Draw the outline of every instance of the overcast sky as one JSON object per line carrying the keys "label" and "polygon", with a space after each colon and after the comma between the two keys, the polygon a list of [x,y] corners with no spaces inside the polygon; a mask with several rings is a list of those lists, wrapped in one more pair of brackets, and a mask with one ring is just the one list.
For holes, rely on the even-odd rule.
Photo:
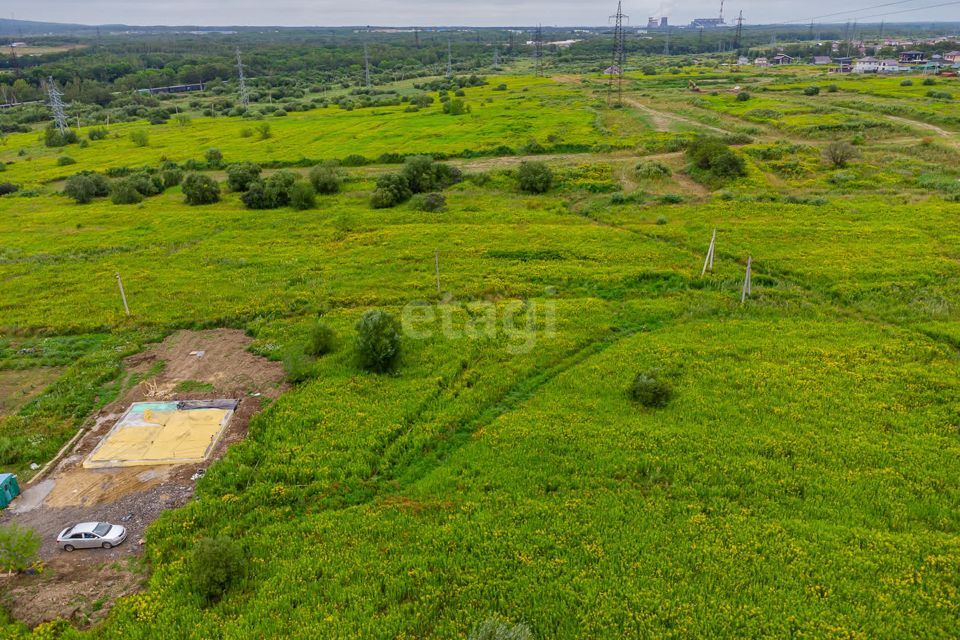
{"label": "overcast sky", "polygon": [[[319,25],[326,26],[355,25],[458,25],[487,26],[543,24],[561,26],[606,24],[606,15],[614,12],[616,0],[593,1],[575,0],[336,0],[3,0],[0,4],[3,18],[92,24],[121,23],[135,25]],[[788,20],[802,22],[848,9],[849,13],[830,17],[827,21],[839,22],[889,11],[888,21],[960,20],[960,3],[923,11],[897,12],[944,3],[950,0],[861,0],[848,4],[827,0],[768,0],[748,3],[728,0],[725,13],[729,21],[743,8],[746,23],[768,23]],[[647,16],[669,16],[673,24],[685,24],[695,17],[713,17],[719,13],[720,0],[689,0],[685,2],[628,1],[623,6],[635,25],[645,25]],[[894,6],[858,12],[852,11],[889,3]]]}

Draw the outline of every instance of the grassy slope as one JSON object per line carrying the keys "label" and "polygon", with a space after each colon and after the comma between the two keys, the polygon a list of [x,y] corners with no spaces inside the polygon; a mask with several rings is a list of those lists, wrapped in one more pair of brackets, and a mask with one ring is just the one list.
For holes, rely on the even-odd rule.
{"label": "grassy slope", "polygon": [[[185,208],[175,190],[137,207],[68,204],[58,196],[0,200],[2,324],[54,333],[95,331],[120,323],[112,273],[123,271],[137,326],[232,322],[248,325],[263,353],[276,354],[298,341],[319,309],[346,342],[361,310],[376,305],[398,311],[409,300],[435,298],[432,253],[441,247],[443,287],[461,300],[522,298],[556,306],[556,334],[412,340],[396,377],[359,374],[346,347],[317,363],[317,378],[286,395],[255,420],[250,435],[200,482],[198,500],[165,516],[149,531],[148,553],[155,569],[149,593],[122,601],[98,635],[132,638],[285,636],[292,626],[313,637],[459,637],[490,612],[527,620],[537,638],[655,636],[956,637],[960,564],[956,353],[947,337],[955,334],[958,293],[950,278],[958,250],[957,205],[934,199],[891,206],[888,194],[841,190],[821,167],[776,180],[769,163],[756,162],[736,200],[668,206],[611,206],[571,180],[546,197],[519,197],[507,179],[452,189],[447,214],[369,210],[362,180],[310,212],[244,210],[233,195],[215,207]],[[223,532],[241,539],[251,555],[249,579],[220,604],[204,611],[192,595],[184,559],[194,539]],[[635,372],[657,366],[674,381],[679,396],[663,411],[640,411],[623,393]],[[833,200],[821,207],[758,201],[750,196],[776,190],[821,191]],[[747,254],[756,258],[755,300],[738,306],[739,281]],[[703,252],[713,227],[721,229],[715,273],[698,280]],[[537,338],[535,350],[517,355],[507,348],[524,336]],[[549,113],[550,121],[581,116],[574,93],[569,112]],[[456,327],[467,323],[467,310],[448,304]],[[889,189],[910,195],[907,181]]]}

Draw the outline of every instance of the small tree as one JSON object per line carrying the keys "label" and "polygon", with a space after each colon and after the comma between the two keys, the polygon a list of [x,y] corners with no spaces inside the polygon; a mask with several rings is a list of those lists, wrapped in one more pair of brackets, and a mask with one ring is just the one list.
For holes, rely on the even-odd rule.
{"label": "small tree", "polygon": [[553,172],[544,162],[523,162],[520,167],[518,173],[518,181],[521,190],[528,193],[539,194],[544,193],[549,190],[553,182]]}
{"label": "small tree", "polygon": [[269,123],[263,122],[256,127],[260,140],[266,140],[272,137],[271,127]]}
{"label": "small tree", "polygon": [[259,210],[272,208],[273,206],[266,193],[266,182],[258,178],[251,182],[248,186],[246,191],[242,194],[241,199],[245,206],[250,209]]}
{"label": "small tree", "polygon": [[845,141],[834,141],[827,146],[824,151],[824,157],[834,168],[843,168],[851,161],[858,157],[858,151],[854,146]]}
{"label": "small tree", "polygon": [[205,153],[205,160],[208,167],[216,169],[223,167],[223,156],[221,151],[216,148],[210,148]]}
{"label": "small tree", "polygon": [[226,537],[202,538],[193,551],[190,561],[190,573],[195,591],[208,605],[220,600],[227,590],[245,576],[245,561],[242,547],[233,539]]}
{"label": "small tree", "polygon": [[671,386],[665,381],[661,379],[658,370],[651,369],[640,373],[635,377],[628,390],[628,394],[632,400],[648,408],[656,408],[665,406],[670,400],[673,394]]}
{"label": "small tree", "polygon": [[300,176],[290,171],[282,170],[275,173],[268,177],[265,183],[265,194],[271,208],[286,206],[291,204],[291,198],[294,187],[300,180]]}
{"label": "small tree", "polygon": [[262,170],[258,164],[249,162],[230,165],[227,170],[227,180],[228,188],[234,192],[246,192],[250,184],[260,176]]}
{"label": "small tree", "polygon": [[361,367],[371,372],[380,373],[388,372],[394,368],[400,356],[401,344],[401,332],[400,323],[390,314],[380,309],[368,310],[357,323],[355,345],[357,356]]}
{"label": "small tree", "polygon": [[220,188],[216,181],[208,176],[196,173],[190,173],[183,181],[182,186],[182,190],[185,196],[185,201],[190,205],[203,205],[215,203],[220,200]]}
{"label": "small tree", "polygon": [[104,176],[90,172],[86,172],[72,176],[67,180],[63,193],[69,197],[73,198],[78,204],[87,204],[97,197],[103,197],[109,195],[110,191],[110,185]]}
{"label": "small tree", "polygon": [[41,539],[33,529],[21,528],[15,522],[8,525],[0,525],[0,571],[11,573],[17,571],[22,571],[30,567],[35,561],[41,545]]}
{"label": "small tree", "polygon": [[294,209],[301,210],[306,210],[315,208],[316,204],[316,194],[311,184],[308,182],[300,180],[294,184],[291,189],[289,198],[290,204]]}
{"label": "small tree", "polygon": [[389,208],[405,202],[412,196],[412,192],[406,179],[403,175],[397,174],[383,174],[377,178],[376,187],[371,197],[371,206],[376,209]]}
{"label": "small tree", "polygon": [[341,190],[343,178],[340,172],[335,165],[325,164],[316,166],[310,171],[309,180],[317,194],[326,195],[332,195],[337,193]]}
{"label": "small tree", "polygon": [[45,130],[43,138],[45,146],[50,147],[63,147],[78,142],[78,137],[76,133],[68,128],[63,134],[56,128],[51,126]]}
{"label": "small tree", "polygon": [[336,346],[336,335],[333,329],[323,321],[318,320],[311,328],[305,352],[309,355],[316,357],[325,355],[334,351]]}

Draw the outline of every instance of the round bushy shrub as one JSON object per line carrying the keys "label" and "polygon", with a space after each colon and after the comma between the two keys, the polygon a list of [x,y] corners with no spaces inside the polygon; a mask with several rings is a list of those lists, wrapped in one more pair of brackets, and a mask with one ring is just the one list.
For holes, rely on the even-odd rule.
{"label": "round bushy shrub", "polygon": [[258,164],[250,162],[242,162],[228,167],[227,172],[227,184],[229,189],[234,192],[243,192],[248,190],[250,184],[260,176],[262,169]]}
{"label": "round bushy shrub", "polygon": [[369,371],[377,373],[383,373],[392,370],[396,365],[400,355],[401,347],[401,329],[399,321],[388,312],[378,309],[366,311],[356,325],[355,349],[360,366]]}
{"label": "round bushy shrub", "polygon": [[901,81],[900,86],[905,87],[909,87],[914,85],[913,81],[909,79],[904,79],[906,80]]}
{"label": "round bushy shrub", "polygon": [[808,86],[803,91],[804,95],[811,96],[817,96],[820,92],[820,88],[817,86]]}
{"label": "round bushy shrub", "polygon": [[223,156],[221,151],[216,148],[210,148],[205,153],[205,162],[209,168],[221,168],[223,165]]}
{"label": "round bushy shrub", "polygon": [[202,538],[194,548],[189,564],[190,568],[189,574],[196,594],[208,605],[220,600],[230,587],[241,580],[245,574],[245,560],[243,550],[240,544],[228,537]]}
{"label": "round bushy shrub", "polygon": [[665,406],[670,400],[673,394],[671,386],[661,378],[657,370],[648,370],[637,375],[632,382],[628,390],[628,394],[632,400],[647,408],[656,408]]}
{"label": "round bushy shrub", "polygon": [[245,206],[250,209],[259,210],[272,208],[272,204],[269,200],[266,193],[266,185],[264,181],[258,178],[247,185],[246,191],[241,195],[241,199]]}
{"label": "round bushy shrub", "polygon": [[76,160],[69,156],[62,156],[58,158],[57,163],[58,166],[67,166],[71,165],[76,164]]}
{"label": "round bushy shrub", "polygon": [[656,160],[642,160],[635,166],[635,176],[641,179],[661,179],[671,176],[672,172],[668,166]]}
{"label": "round bushy shrub", "polygon": [[391,208],[409,200],[412,195],[412,192],[406,178],[400,174],[383,174],[377,178],[376,187],[371,197],[371,206],[376,209]]}
{"label": "round bushy shrub", "polygon": [[318,321],[311,327],[305,351],[308,355],[319,357],[325,355],[334,351],[336,347],[336,335],[333,329],[328,325],[322,321]]}
{"label": "round bushy shrub", "polygon": [[315,208],[316,204],[316,194],[312,185],[307,181],[299,180],[290,188],[289,203],[294,209],[301,210],[306,210]]}
{"label": "round bushy shrub", "polygon": [[311,170],[309,174],[309,180],[317,194],[328,195],[332,195],[338,193],[342,187],[342,176],[336,167],[332,165],[318,165]]}
{"label": "round bushy shrub", "polygon": [[416,210],[424,212],[438,212],[446,209],[446,200],[442,193],[436,193],[418,194],[412,199],[411,206]]}
{"label": "round bushy shrub", "polygon": [[276,172],[267,178],[265,182],[265,194],[270,204],[270,208],[275,208],[291,205],[291,197],[294,186],[300,179],[299,175],[290,171],[282,170]]}
{"label": "round bushy shrub", "polygon": [[146,173],[141,171],[133,174],[127,179],[142,196],[149,197],[162,193],[164,189],[164,185],[163,178],[159,175]]}
{"label": "round bushy shrub", "polygon": [[935,79],[931,77],[927,77],[922,81],[922,85],[925,86],[932,86],[936,84],[936,80]]}
{"label": "round bushy shrub", "polygon": [[110,194],[110,185],[106,178],[102,175],[91,172],[84,172],[70,177],[67,181],[64,188],[64,194],[72,198],[79,204],[85,204],[90,202],[97,197],[104,197]]}
{"label": "round bushy shrub", "polygon": [[140,203],[144,197],[138,189],[131,178],[125,178],[115,183],[111,191],[111,200],[114,205],[128,205]]}
{"label": "round bushy shrub", "polygon": [[198,173],[191,173],[183,179],[182,188],[187,204],[195,206],[215,203],[220,200],[220,188],[216,181],[209,177]]}
{"label": "round bushy shrub", "polygon": [[542,194],[549,190],[553,182],[553,172],[544,162],[523,162],[518,171],[518,183],[521,190],[528,193],[537,194]]}
{"label": "round bushy shrub", "polygon": [[824,156],[831,165],[836,168],[842,168],[859,155],[857,149],[849,143],[844,141],[834,141],[827,146],[824,151]]}
{"label": "round bushy shrub", "polygon": [[164,189],[172,188],[182,183],[184,174],[182,170],[178,168],[169,168],[163,170],[160,175]]}
{"label": "round bushy shrub", "polygon": [[15,193],[19,190],[19,186],[12,183],[6,182],[4,183],[0,183],[0,196],[8,195],[14,193]]}
{"label": "round bushy shrub", "polygon": [[743,91],[742,91],[737,94],[736,100],[741,102],[745,102],[750,100],[751,96],[749,92]]}

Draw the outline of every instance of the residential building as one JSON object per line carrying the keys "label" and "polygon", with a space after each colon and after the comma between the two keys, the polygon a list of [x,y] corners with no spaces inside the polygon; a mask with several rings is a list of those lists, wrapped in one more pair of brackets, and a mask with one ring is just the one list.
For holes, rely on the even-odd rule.
{"label": "residential building", "polygon": [[786,65],[793,64],[795,60],[793,57],[783,53],[780,53],[773,57],[770,64],[777,65]]}
{"label": "residential building", "polygon": [[960,51],[953,51],[943,55],[943,59],[947,62],[956,63],[960,62]]}
{"label": "residential building", "polygon": [[897,59],[885,59],[879,61],[876,69],[877,73],[894,73],[910,69],[902,67]]}
{"label": "residential building", "polygon": [[813,65],[828,65],[832,64],[832,58],[829,56],[813,56]]}
{"label": "residential building", "polygon": [[899,62],[904,63],[921,63],[926,61],[924,52],[915,51],[906,51],[900,53]]}
{"label": "residential building", "polygon": [[857,60],[853,67],[853,73],[876,73],[878,70],[880,61],[874,57],[868,56],[869,57],[864,57]]}

